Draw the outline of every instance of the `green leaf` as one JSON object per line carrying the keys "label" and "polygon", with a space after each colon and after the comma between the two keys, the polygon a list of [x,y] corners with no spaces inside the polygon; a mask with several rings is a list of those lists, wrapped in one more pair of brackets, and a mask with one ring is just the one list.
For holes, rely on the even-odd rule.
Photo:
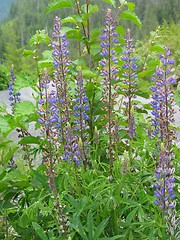
{"label": "green leaf", "polygon": [[126,6],[128,6],[128,10],[131,11],[133,11],[135,7],[135,4],[132,2],[128,2],[127,1]]}
{"label": "green leaf", "polygon": [[46,9],[47,12],[50,12],[60,8],[72,8],[73,6],[73,2],[70,0],[58,0],[54,1],[48,5],[48,7]]}
{"label": "green leaf", "polygon": [[116,7],[116,1],[114,0],[103,0],[101,1],[111,4],[115,9]]}
{"label": "green leaf", "polygon": [[103,232],[105,228],[109,218],[108,218],[104,220],[98,225],[98,226],[95,231],[94,235],[94,239],[98,239]]}
{"label": "green leaf", "polygon": [[140,207],[137,207],[134,209],[127,215],[126,220],[126,224],[129,225],[132,221],[137,212],[139,208]]}
{"label": "green leaf", "polygon": [[94,226],[93,219],[93,215],[90,209],[87,216],[87,224],[88,238],[89,240],[93,240],[94,238],[93,234]]}
{"label": "green leaf", "polygon": [[82,76],[85,77],[95,77],[96,75],[96,74],[92,72],[93,71],[86,69],[88,70],[82,70]]}
{"label": "green leaf", "polygon": [[125,28],[122,26],[118,26],[116,29],[116,30],[120,35],[124,36],[126,32]]}
{"label": "green leaf", "polygon": [[150,51],[153,52],[164,53],[164,47],[159,45],[153,45],[155,46],[150,46]]}
{"label": "green leaf", "polygon": [[26,101],[25,101],[15,104],[14,111],[16,117],[18,116],[25,115],[29,115],[34,113],[35,111],[35,107],[32,102]]}
{"label": "green leaf", "polygon": [[4,116],[0,115],[0,130],[3,134],[7,135],[11,130],[12,129],[8,122],[9,118],[9,116]]}
{"label": "green leaf", "polygon": [[76,24],[76,22],[75,18],[74,18],[70,16],[67,17],[61,20],[63,24],[66,23],[72,23]]}
{"label": "green leaf", "polygon": [[25,48],[23,52],[24,56],[29,57],[33,55],[34,53],[34,51],[32,50],[27,50]]}
{"label": "green leaf", "polygon": [[27,75],[19,74],[21,75],[17,75],[14,86],[15,93],[16,93],[21,89],[27,87],[33,87],[34,85],[34,83],[32,77]]}
{"label": "green leaf", "polygon": [[127,10],[126,10],[122,12],[120,16],[121,19],[126,19],[132,21],[134,23],[140,28],[142,27],[142,24],[139,18],[134,12]]}
{"label": "green leaf", "polygon": [[38,223],[34,222],[32,222],[32,225],[38,236],[43,240],[48,240],[48,238],[43,229]]}
{"label": "green leaf", "polygon": [[121,239],[125,239],[125,235],[115,235],[117,236],[109,237],[104,237],[99,239],[102,240],[114,240],[119,239],[117,240]]}
{"label": "green leaf", "polygon": [[3,159],[5,164],[9,164],[8,163],[13,156],[15,152],[20,148],[18,147],[11,147],[13,148],[9,149],[9,151],[5,153],[4,158]]}
{"label": "green leaf", "polygon": [[48,44],[50,41],[50,39],[48,35],[45,30],[37,30],[35,35],[31,37],[31,38],[29,42],[30,46],[36,45],[40,45],[38,44],[43,43]]}
{"label": "green leaf", "polygon": [[88,238],[83,227],[82,223],[80,222],[79,215],[78,217],[75,213],[73,216],[72,223],[73,224],[71,224],[73,228],[77,231],[82,238],[84,240],[88,240]]}
{"label": "green leaf", "polygon": [[39,137],[29,136],[22,138],[18,143],[23,145],[26,144],[39,144]]}
{"label": "green leaf", "polygon": [[[79,29],[73,29],[69,30],[71,29],[68,30],[66,27],[67,32],[66,30],[66,34],[67,38],[74,39],[76,39],[80,41],[81,39],[82,41],[82,35]],[[61,29],[64,30],[64,28]]]}
{"label": "green leaf", "polygon": [[88,98],[91,99],[97,91],[98,89],[96,85],[92,82],[88,82],[86,85],[86,93]]}

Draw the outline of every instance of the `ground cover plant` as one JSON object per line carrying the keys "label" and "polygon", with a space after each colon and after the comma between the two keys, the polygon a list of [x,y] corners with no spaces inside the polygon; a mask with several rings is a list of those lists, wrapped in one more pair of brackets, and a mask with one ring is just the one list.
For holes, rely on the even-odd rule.
{"label": "ground cover plant", "polygon": [[[0,239],[55,239],[111,240],[120,239],[146,239],[150,240],[161,239],[179,239],[180,235],[179,222],[179,194],[178,190],[179,178],[179,150],[175,140],[175,131],[179,129],[173,125],[174,119],[174,106],[180,104],[179,90],[176,81],[178,66],[169,47],[157,44],[158,33],[152,33],[149,47],[140,55],[136,48],[130,28],[125,30],[121,23],[124,20],[130,21],[141,28],[141,22],[134,10],[135,5],[131,2],[122,0],[116,2],[112,0],[103,0],[107,3],[107,8],[104,12],[104,21],[101,28],[91,28],[91,19],[101,11],[95,1],[57,0],[49,3],[46,11],[68,8],[73,9],[72,14],[62,19],[56,15],[52,24],[53,32],[52,36],[48,36],[45,30],[38,30],[30,40],[31,48],[24,51],[24,55],[35,59],[37,78],[23,78],[17,77],[12,65],[9,86],[9,97],[11,112],[7,111],[6,106],[1,106],[0,125],[0,158],[1,162],[0,171]],[[21,101],[20,90],[28,85],[37,93],[33,95],[36,105],[29,101]],[[9,139],[9,133],[17,131],[18,139],[17,143]],[[47,44],[47,49],[39,57],[38,50],[41,44]],[[140,97],[150,99],[149,103],[143,104]],[[28,128],[32,124],[37,131],[33,134]]]}

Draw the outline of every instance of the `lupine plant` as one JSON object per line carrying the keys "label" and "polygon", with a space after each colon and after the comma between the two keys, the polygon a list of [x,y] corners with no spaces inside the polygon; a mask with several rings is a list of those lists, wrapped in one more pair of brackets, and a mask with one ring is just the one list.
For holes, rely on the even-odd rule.
{"label": "lupine plant", "polygon": [[[53,11],[59,8],[68,8],[72,10],[71,14],[62,19],[56,16],[52,25],[52,34],[47,34],[43,31],[38,31],[30,40],[31,47],[46,43],[48,49],[41,56],[37,56],[37,51],[27,50],[34,59],[37,70],[37,85],[32,80],[27,84],[37,92],[34,96],[35,104],[27,101],[19,101],[19,95],[14,95],[14,84],[17,92],[27,85],[19,77],[15,78],[13,68],[11,72],[9,90],[13,108],[11,113],[2,108],[0,118],[0,181],[0,238],[3,239],[88,240],[142,239],[146,240],[165,239],[174,240],[179,239],[180,232],[179,225],[179,211],[178,172],[179,150],[175,137],[176,128],[173,124],[175,112],[174,108],[178,103],[177,92],[175,84],[176,64],[172,58],[170,48],[157,45],[158,38],[151,41],[152,46],[141,57],[138,47],[133,40],[130,28],[126,30],[120,25],[122,21],[129,20],[140,28],[142,23],[134,11],[135,5],[131,2],[120,0],[117,7],[115,1],[84,1],[84,5],[77,1],[63,1],[59,0],[48,3],[47,11]],[[95,17],[99,10],[99,3],[103,4],[106,11],[101,28],[91,26],[91,17]],[[24,159],[18,151],[22,145],[30,149],[33,160],[29,166],[24,163]],[[20,136],[17,143],[10,140],[10,133],[20,126],[26,134]],[[17,168],[9,168],[8,162],[14,157]],[[139,96],[150,102],[147,104],[140,103]],[[30,124],[39,133],[29,132]]]}

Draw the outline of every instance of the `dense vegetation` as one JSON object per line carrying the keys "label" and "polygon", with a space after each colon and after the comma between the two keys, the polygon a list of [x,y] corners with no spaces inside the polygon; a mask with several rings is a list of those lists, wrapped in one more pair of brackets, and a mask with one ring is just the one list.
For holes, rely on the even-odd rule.
{"label": "dense vegetation", "polygon": [[[158,239],[169,240],[178,240],[180,236],[179,221],[179,168],[180,152],[175,140],[175,131],[180,129],[174,125],[174,107],[180,104],[180,88],[177,81],[180,67],[178,46],[180,35],[178,17],[178,1],[162,1],[136,1],[137,9],[133,2],[121,0],[117,1],[112,0],[92,1],[60,0],[52,1],[18,0],[11,8],[9,20],[1,25],[1,46],[0,51],[2,64],[0,70],[1,87],[5,87],[8,79],[10,110],[5,106],[0,106],[0,239],[69,240],[127,240],[154,240]],[[22,101],[20,91],[26,87],[31,87],[34,91],[33,99],[35,104],[30,101]],[[12,141],[10,137],[12,133],[17,135],[17,142]],[[7,68],[11,69],[9,78],[7,77]],[[141,97],[147,101],[146,105],[140,101]],[[151,10],[152,22],[148,21]],[[146,30],[154,30],[148,34]],[[33,125],[35,131],[30,131]]]}

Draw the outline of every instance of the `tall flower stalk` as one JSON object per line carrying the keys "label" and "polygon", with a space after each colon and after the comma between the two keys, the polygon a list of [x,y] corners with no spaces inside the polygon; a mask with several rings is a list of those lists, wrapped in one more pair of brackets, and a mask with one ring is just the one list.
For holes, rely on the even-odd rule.
{"label": "tall flower stalk", "polygon": [[135,135],[135,124],[134,109],[134,105],[133,100],[135,97],[135,92],[138,90],[136,89],[137,85],[136,80],[137,76],[136,69],[137,69],[137,65],[136,63],[137,59],[134,55],[134,46],[133,39],[131,33],[132,32],[128,29],[127,28],[125,40],[126,44],[125,48],[123,52],[123,56],[122,59],[124,63],[122,66],[123,70],[124,68],[123,74],[122,74],[124,78],[123,81],[124,86],[123,91],[125,101],[127,116],[127,125],[128,123],[127,129],[129,137],[129,157],[131,167],[133,158],[132,153],[133,155],[132,142],[132,141]]}
{"label": "tall flower stalk", "polygon": [[57,149],[60,145],[59,141],[60,131],[60,124],[59,111],[57,107],[58,100],[57,93],[56,89],[49,89],[50,85],[52,86],[49,76],[47,71],[45,71],[42,77],[42,80],[40,84],[40,88],[41,90],[40,95],[41,97],[39,101],[39,108],[38,113],[40,116],[38,121],[41,125],[41,129],[43,134],[42,140],[44,140],[43,161],[47,169],[47,171],[49,182],[50,189],[52,190],[54,203],[56,207],[55,210],[57,217],[57,224],[59,231],[62,235],[66,235],[68,233],[67,222],[67,218],[62,212],[63,208],[60,202],[58,193],[57,188],[55,182],[56,171],[55,170],[57,163],[58,156],[56,155]]}
{"label": "tall flower stalk", "polygon": [[173,236],[174,232],[174,219],[176,219],[172,215],[176,213],[171,210],[176,206],[174,198],[175,198],[174,189],[174,175],[173,160],[174,156],[172,146],[172,141],[174,137],[175,131],[170,125],[174,120],[174,111],[173,107],[174,105],[173,92],[170,86],[175,83],[175,79],[171,74],[172,65],[174,64],[174,60],[170,57],[172,53],[168,47],[164,47],[165,54],[160,56],[161,65],[156,68],[155,74],[153,74],[152,79],[155,84],[151,89],[153,93],[151,105],[153,109],[152,114],[152,120],[153,130],[152,135],[158,139],[158,143],[157,144],[160,148],[160,152],[158,156],[159,159],[157,164],[156,173],[157,182],[154,185],[155,189],[154,193],[156,197],[155,205],[159,205],[166,217],[168,228],[169,233]]}
{"label": "tall flower stalk", "polygon": [[128,120],[127,118],[128,124],[128,132],[130,140],[132,140],[134,136],[135,132],[134,110],[134,106],[132,101],[135,96],[135,92],[137,91],[136,87],[137,85],[136,80],[137,76],[136,72],[137,66],[136,62],[138,58],[134,57],[134,46],[133,41],[130,30],[128,29],[127,28],[125,41],[126,43],[126,48],[123,52],[124,57],[123,55],[122,60],[124,61],[124,65],[123,63],[122,67],[124,69],[126,70],[122,74],[124,78],[123,82],[125,86],[123,90],[124,94],[124,96],[127,100],[127,106]]}
{"label": "tall flower stalk", "polygon": [[79,144],[81,157],[81,161],[83,161],[84,167],[86,170],[87,166],[87,158],[88,144],[89,144],[87,139],[88,135],[87,131],[89,127],[87,122],[89,119],[87,112],[89,110],[88,99],[84,85],[83,77],[81,72],[79,72],[78,75],[76,83],[75,93],[75,97],[74,102],[75,104],[73,108],[74,110],[74,114],[75,118],[74,123],[75,127],[74,128],[76,136],[79,138]]}
{"label": "tall flower stalk", "polygon": [[65,139],[66,123],[70,121],[69,105],[70,105],[68,97],[68,91],[69,89],[67,76],[68,68],[70,61],[68,57],[69,53],[67,49],[68,43],[66,36],[61,30],[62,28],[61,19],[56,16],[54,20],[54,29],[52,37],[53,39],[52,44],[53,50],[52,54],[53,56],[54,70],[54,74],[53,85],[56,87],[57,91],[58,105],[59,113],[61,121],[61,126],[62,141],[64,145],[65,143]]}
{"label": "tall flower stalk", "polygon": [[116,95],[113,91],[113,85],[115,80],[116,82],[117,78],[117,71],[118,73],[117,64],[117,60],[115,56],[115,54],[114,45],[119,42],[117,38],[118,34],[115,30],[116,29],[114,20],[112,16],[112,12],[111,9],[108,9],[106,15],[105,22],[105,26],[102,32],[101,38],[102,42],[101,43],[101,47],[102,49],[100,55],[101,53],[102,58],[100,62],[102,66],[101,77],[103,78],[102,82],[103,88],[102,96],[102,100],[106,105],[107,103],[107,111],[108,125],[109,145],[108,154],[110,165],[110,178],[112,178],[112,173],[114,157],[114,152],[113,147],[114,143],[113,138],[113,111],[114,111],[113,107]]}
{"label": "tall flower stalk", "polygon": [[14,73],[14,70],[13,65],[11,69],[10,80],[8,89],[9,91],[9,101],[12,103],[10,103],[12,114],[14,114],[14,105],[19,102],[21,101],[20,95],[21,96],[20,92],[15,93],[14,86],[15,81],[16,77]]}

